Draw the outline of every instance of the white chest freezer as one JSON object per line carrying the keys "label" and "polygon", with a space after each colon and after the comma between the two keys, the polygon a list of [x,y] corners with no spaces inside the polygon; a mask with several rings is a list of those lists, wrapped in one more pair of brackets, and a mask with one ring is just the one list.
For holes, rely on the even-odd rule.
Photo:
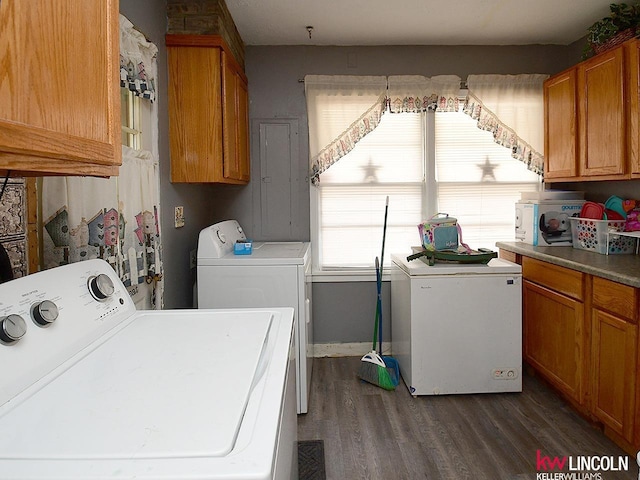
{"label": "white chest freezer", "polygon": [[499,392],[518,392],[522,390],[522,283],[521,266],[502,259],[493,259],[487,264],[436,263],[433,267],[418,259],[407,261],[408,254],[392,254],[391,282],[392,328],[392,354],[398,361],[402,378],[413,395],[428,395]]}

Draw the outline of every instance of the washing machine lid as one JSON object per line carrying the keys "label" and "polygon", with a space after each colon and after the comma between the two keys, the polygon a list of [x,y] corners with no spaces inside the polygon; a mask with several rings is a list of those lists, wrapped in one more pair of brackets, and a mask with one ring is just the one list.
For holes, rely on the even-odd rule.
{"label": "washing machine lid", "polygon": [[417,259],[409,261],[406,258],[414,252],[407,252],[403,254],[392,254],[391,256],[393,263],[406,273],[411,276],[450,275],[500,274],[521,274],[521,266],[506,260],[498,258],[491,259],[487,264],[468,264],[437,262],[432,267],[421,259]]}
{"label": "washing machine lid", "polygon": [[219,258],[198,256],[198,267],[205,266],[227,266],[231,265],[252,266],[262,265],[266,266],[281,265],[304,265],[310,259],[310,242],[254,242],[252,248],[252,253],[249,255],[236,255],[231,251]]}
{"label": "washing machine lid", "polygon": [[133,320],[117,331],[106,336],[43,379],[0,410],[0,459],[69,460],[152,458],[217,457],[225,456],[233,449],[254,382],[260,373],[261,354],[271,325],[273,312],[266,311],[190,310],[135,314]]}

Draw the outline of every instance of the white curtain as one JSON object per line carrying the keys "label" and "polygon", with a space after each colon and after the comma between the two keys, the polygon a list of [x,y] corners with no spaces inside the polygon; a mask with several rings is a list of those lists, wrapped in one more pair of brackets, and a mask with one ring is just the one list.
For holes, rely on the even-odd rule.
{"label": "white curtain", "polygon": [[387,76],[326,76],[306,75],[305,80],[305,89],[309,127],[310,173],[312,183],[317,184],[320,174],[353,149],[356,143],[374,129],[378,124],[385,108],[386,100]]}
{"label": "white curtain", "polygon": [[125,16],[120,14],[120,73],[121,87],[126,87],[140,97],[153,101],[156,97],[156,75],[157,65],[156,61],[157,47],[146,39]]}
{"label": "white curtain", "polygon": [[131,89],[151,106],[151,132],[143,132],[151,138],[151,152],[122,146],[122,162],[118,177],[105,178],[79,177],[43,177],[40,197],[42,213],[41,219],[42,261],[44,269],[93,258],[102,258],[110,264],[119,276],[139,309],[159,309],[163,307],[162,257],[159,218],[159,185],[157,115],[155,104],[148,103],[155,98],[156,46],[146,40],[125,17],[120,15],[121,63],[136,64],[135,75],[126,77],[122,86]]}
{"label": "white curtain", "polygon": [[429,110],[448,111],[459,111],[460,77],[453,75],[446,75],[430,77],[411,75],[409,76],[388,76],[388,94],[389,112],[396,113],[406,112],[417,113]]}
{"label": "white curtain", "polygon": [[107,179],[86,177],[45,177],[42,184],[43,252],[44,269],[94,258],[101,258],[108,262],[117,273],[127,288],[138,308],[161,308],[162,302],[162,269],[159,222],[159,199],[157,185],[158,166],[150,152],[138,151],[123,146],[123,163],[120,169],[120,176]]}
{"label": "white curtain", "polygon": [[478,127],[492,132],[495,142],[510,149],[514,158],[524,162],[530,170],[542,176],[544,168],[544,128],[543,83],[549,75],[537,74],[527,74],[523,75],[471,75],[467,78],[468,94],[463,111],[478,121]]}

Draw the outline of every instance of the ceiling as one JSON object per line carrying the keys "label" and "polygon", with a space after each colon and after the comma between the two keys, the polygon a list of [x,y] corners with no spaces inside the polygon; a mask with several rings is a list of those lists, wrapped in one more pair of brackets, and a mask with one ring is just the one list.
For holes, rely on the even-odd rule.
{"label": "ceiling", "polygon": [[[568,45],[584,36],[588,27],[610,13],[610,0],[349,0],[225,0],[239,32],[246,45],[341,45],[504,45],[549,44]],[[313,26],[310,39],[306,26]]]}

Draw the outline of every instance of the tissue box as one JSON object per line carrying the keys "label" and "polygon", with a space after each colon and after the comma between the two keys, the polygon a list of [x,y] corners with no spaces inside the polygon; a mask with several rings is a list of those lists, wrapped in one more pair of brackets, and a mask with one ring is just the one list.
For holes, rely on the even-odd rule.
{"label": "tissue box", "polygon": [[234,245],[234,254],[237,255],[250,255],[252,252],[252,241],[250,240],[246,240],[241,242],[236,242]]}
{"label": "tissue box", "polygon": [[535,246],[573,246],[572,238],[570,217],[578,217],[585,200],[561,200],[557,201],[523,201],[515,204],[515,240]]}

